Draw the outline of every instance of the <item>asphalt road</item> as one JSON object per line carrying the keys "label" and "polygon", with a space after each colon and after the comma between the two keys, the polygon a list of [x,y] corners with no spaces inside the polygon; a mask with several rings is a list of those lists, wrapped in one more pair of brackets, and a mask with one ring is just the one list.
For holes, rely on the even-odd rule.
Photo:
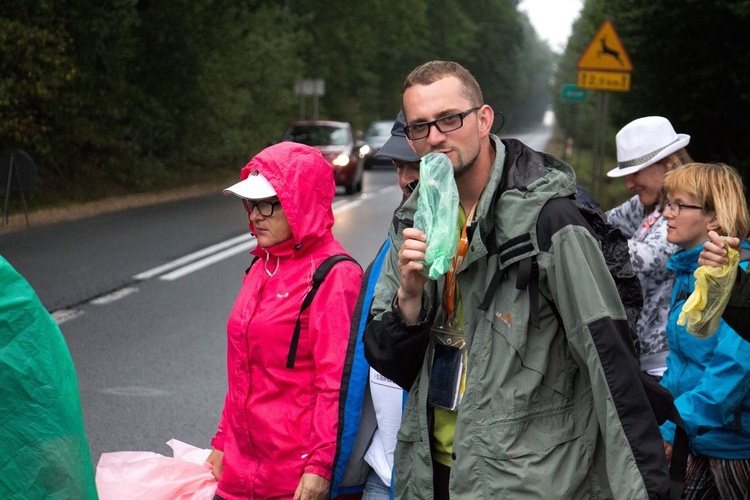
{"label": "asphalt road", "polygon": [[[237,199],[217,194],[134,209],[0,235],[0,253],[28,280],[61,327],[77,369],[83,409],[93,462],[97,463],[101,453],[115,451],[152,451],[172,456],[166,442],[173,438],[208,449],[223,403],[226,386],[225,357],[225,324],[245,270],[251,261],[245,211]],[[367,171],[362,195],[336,196],[334,234],[364,267],[371,261],[385,237],[393,212],[401,197],[393,169]],[[532,147],[543,148],[549,137],[549,130],[519,137]]]}
{"label": "asphalt road", "polygon": [[[0,252],[33,286],[45,305],[58,320],[76,365],[89,442],[95,464],[103,451],[153,451],[172,456],[165,442],[173,438],[208,449],[222,406],[226,385],[225,362],[225,324],[251,256],[247,255],[251,243],[244,209],[236,198],[219,194],[98,216],[0,236]],[[401,198],[394,169],[367,171],[363,195],[335,197],[334,208],[336,219],[334,234],[364,266],[371,261],[384,238],[393,212]]]}

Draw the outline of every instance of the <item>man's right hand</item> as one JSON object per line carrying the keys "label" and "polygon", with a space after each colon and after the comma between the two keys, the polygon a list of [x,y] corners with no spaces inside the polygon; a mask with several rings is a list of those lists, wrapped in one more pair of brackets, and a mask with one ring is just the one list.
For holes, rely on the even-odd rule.
{"label": "man's right hand", "polygon": [[[704,244],[698,260],[699,265],[707,265],[713,267],[720,267],[728,263],[727,252],[724,246],[724,242],[720,236],[714,231],[708,231],[709,240]],[[740,243],[740,239],[736,237],[727,238],[728,245],[739,250]]]}
{"label": "man's right hand", "polygon": [[667,441],[663,441],[663,446],[668,466],[671,462],[672,455],[673,451],[673,445]]}
{"label": "man's right hand", "polygon": [[398,254],[398,265],[401,275],[401,283],[397,293],[399,313],[407,324],[413,324],[417,323],[421,312],[423,291],[427,278],[423,275],[425,254],[427,249],[427,236],[420,230],[413,228],[408,228],[403,231],[404,242]]}
{"label": "man's right hand", "polygon": [[218,482],[223,470],[223,452],[215,448],[211,452],[205,462],[212,466],[212,471],[213,475]]}

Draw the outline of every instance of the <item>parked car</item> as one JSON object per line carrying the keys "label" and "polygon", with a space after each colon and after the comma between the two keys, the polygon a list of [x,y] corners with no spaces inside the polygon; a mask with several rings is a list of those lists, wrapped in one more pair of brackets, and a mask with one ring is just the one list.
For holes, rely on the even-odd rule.
{"label": "parked car", "polygon": [[364,167],[367,171],[375,165],[383,165],[392,166],[392,162],[387,158],[379,158],[374,156],[384,144],[391,136],[391,131],[394,125],[394,120],[382,120],[372,122],[369,126],[364,138],[367,149],[364,158],[365,163]]}
{"label": "parked car", "polygon": [[359,147],[356,147],[350,124],[346,122],[311,120],[293,122],[286,132],[283,140],[295,142],[316,147],[333,168],[336,185],[345,187],[346,195],[361,191],[364,167],[364,159],[359,156]]}

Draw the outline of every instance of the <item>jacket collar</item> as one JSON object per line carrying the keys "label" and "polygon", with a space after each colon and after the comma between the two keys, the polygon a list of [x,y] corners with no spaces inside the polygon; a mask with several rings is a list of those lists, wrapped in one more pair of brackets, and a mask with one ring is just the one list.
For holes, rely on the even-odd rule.
{"label": "jacket collar", "polygon": [[694,271],[699,267],[698,260],[699,255],[702,250],[703,243],[702,243],[692,248],[685,250],[680,250],[674,253],[667,262],[667,268],[675,272],[687,272],[689,273]]}

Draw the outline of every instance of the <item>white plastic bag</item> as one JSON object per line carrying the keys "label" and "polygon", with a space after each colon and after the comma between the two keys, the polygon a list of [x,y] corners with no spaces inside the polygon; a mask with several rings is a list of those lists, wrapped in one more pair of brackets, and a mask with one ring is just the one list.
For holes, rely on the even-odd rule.
{"label": "white plastic bag", "polygon": [[161,500],[211,500],[215,494],[217,483],[212,474],[211,466],[205,462],[211,450],[198,448],[174,439],[166,442],[173,450],[174,458],[168,457],[152,452],[115,452],[102,454],[96,468],[96,484],[100,500],[144,499]]}

